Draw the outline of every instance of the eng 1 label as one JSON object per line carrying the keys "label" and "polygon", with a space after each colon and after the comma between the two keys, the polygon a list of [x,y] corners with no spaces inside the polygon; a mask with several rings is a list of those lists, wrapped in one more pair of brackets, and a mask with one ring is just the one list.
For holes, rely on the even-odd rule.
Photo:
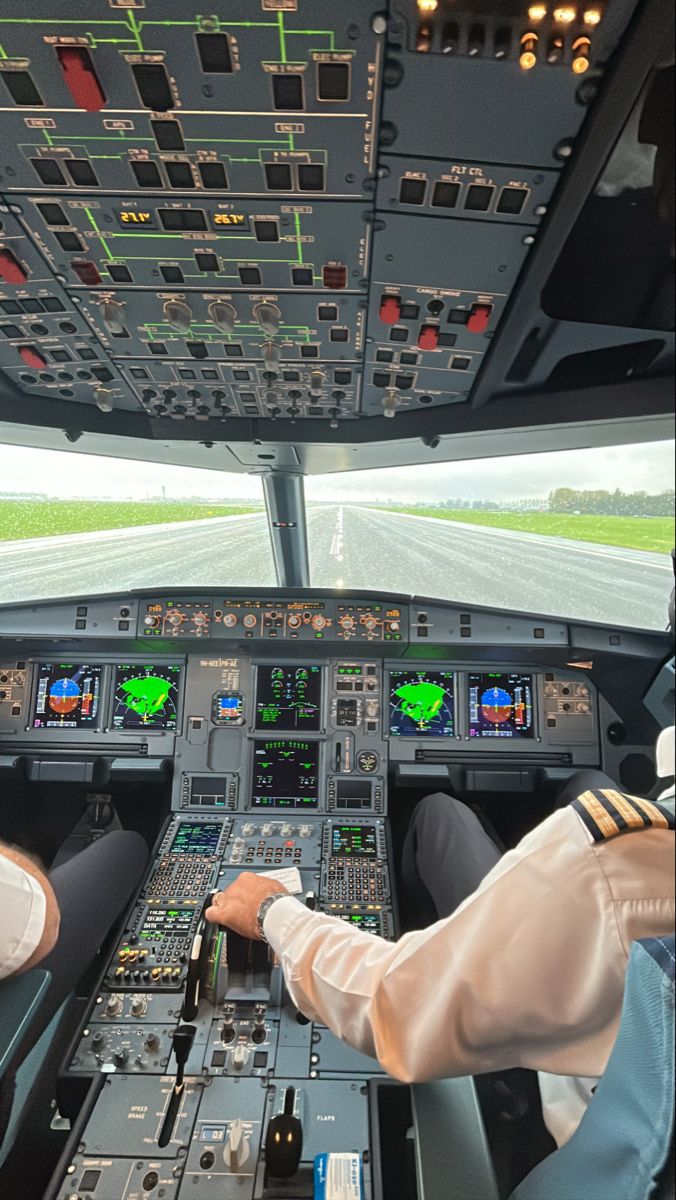
{"label": "eng 1 label", "polygon": [[361,1159],[358,1153],[323,1153],[314,1158],[314,1200],[363,1200],[363,1180]]}

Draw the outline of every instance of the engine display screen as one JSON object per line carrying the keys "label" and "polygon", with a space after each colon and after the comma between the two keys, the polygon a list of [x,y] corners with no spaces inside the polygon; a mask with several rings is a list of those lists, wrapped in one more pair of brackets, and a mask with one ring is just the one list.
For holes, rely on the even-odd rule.
{"label": "engine display screen", "polygon": [[292,740],[265,741],[254,740],[252,808],[278,808],[317,809],[319,800],[319,747],[317,743]]}
{"label": "engine display screen", "polygon": [[198,823],[184,822],[180,824],[170,848],[170,853],[174,855],[215,855],[218,847],[222,826],[215,823]]}
{"label": "engine display screen", "polygon": [[468,675],[469,709],[469,737],[514,739],[532,739],[535,735],[533,695],[533,676],[529,674],[486,673]]}
{"label": "engine display screen", "polygon": [[429,670],[407,671],[392,670],[389,674],[389,732],[392,737],[453,737],[455,732],[454,709],[454,674],[450,671]]}
{"label": "engine display screen", "polygon": [[71,730],[96,728],[101,692],[102,666],[70,663],[42,663],[37,668],[38,675],[32,728],[67,729]]}
{"label": "engine display screen", "polygon": [[378,850],[376,829],[371,826],[341,824],[332,826],[330,852],[332,857],[350,857],[355,858],[378,857]]}
{"label": "engine display screen", "polygon": [[131,730],[177,730],[178,697],[181,669],[180,665],[122,664],[115,667],[114,698],[112,724],[114,729]]}
{"label": "engine display screen", "polygon": [[298,732],[307,731],[319,731],[321,727],[321,700],[322,668],[318,666],[261,666],[257,670],[256,727],[263,730]]}

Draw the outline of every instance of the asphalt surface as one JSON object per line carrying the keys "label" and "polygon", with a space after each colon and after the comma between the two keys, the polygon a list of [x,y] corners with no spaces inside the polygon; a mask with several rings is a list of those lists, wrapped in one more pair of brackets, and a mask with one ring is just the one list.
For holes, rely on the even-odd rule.
{"label": "asphalt surface", "polygon": [[[308,522],[312,580],[316,587],[354,587],[440,597],[469,605],[476,604],[634,626],[664,628],[672,574],[669,556],[359,508],[335,505],[308,509]],[[274,586],[274,572],[265,515],[250,516],[4,543],[0,544],[0,602],[145,587],[164,589],[180,587]]]}

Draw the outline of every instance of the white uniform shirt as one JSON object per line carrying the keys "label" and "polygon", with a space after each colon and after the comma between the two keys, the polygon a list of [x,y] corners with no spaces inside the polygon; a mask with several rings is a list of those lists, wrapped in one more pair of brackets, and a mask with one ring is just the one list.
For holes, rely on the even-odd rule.
{"label": "white uniform shirt", "polygon": [[27,962],[39,944],[44,930],[46,913],[46,900],[44,892],[38,881],[10,859],[0,853],[0,979],[5,978],[18,970]]}
{"label": "white uniform shirt", "polygon": [[628,957],[633,939],[669,934],[674,925],[674,832],[653,827],[595,843],[577,811],[570,807],[557,811],[502,858],[470,897],[449,917],[424,930],[407,934],[394,944],[355,929],[338,919],[309,911],[293,896],[274,903],[265,919],[265,935],[280,958],[292,1000],[307,1017],[323,1023],[352,1046],[376,1058],[392,1077],[409,1082],[524,1067],[560,1075],[598,1078],[605,1069],[618,1029]]}

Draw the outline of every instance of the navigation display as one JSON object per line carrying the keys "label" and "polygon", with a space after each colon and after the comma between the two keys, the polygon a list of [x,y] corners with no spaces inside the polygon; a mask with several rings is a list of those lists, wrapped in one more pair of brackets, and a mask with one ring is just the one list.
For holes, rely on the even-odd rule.
{"label": "navigation display", "polygon": [[469,737],[492,738],[509,738],[532,739],[535,735],[533,697],[533,676],[529,674],[486,673],[468,675],[469,709]]}
{"label": "navigation display", "polygon": [[90,729],[96,727],[101,691],[102,666],[70,663],[42,663],[37,668],[38,673],[33,728],[67,729],[71,730]]}
{"label": "navigation display", "polygon": [[318,666],[262,666],[257,667],[256,728],[293,732],[310,731],[319,731],[321,727],[321,698],[322,668]]}
{"label": "navigation display", "polygon": [[254,740],[252,808],[278,808],[317,809],[319,800],[319,743],[291,740],[280,740],[274,741]]}
{"label": "navigation display", "polygon": [[180,665],[122,664],[116,667],[114,685],[113,728],[124,730],[175,730],[177,726],[178,694],[181,671]]}
{"label": "navigation display", "polygon": [[334,825],[331,834],[331,857],[350,857],[354,858],[367,857],[377,857],[378,851],[376,830],[373,826],[350,825]]}
{"label": "navigation display", "polygon": [[176,855],[215,855],[218,847],[222,826],[218,824],[195,823],[183,822],[179,827],[170,848],[170,853]]}
{"label": "navigation display", "polygon": [[389,732],[392,737],[453,737],[455,732],[454,711],[454,675],[452,671],[427,670],[391,670],[389,674],[390,690],[389,707]]}

